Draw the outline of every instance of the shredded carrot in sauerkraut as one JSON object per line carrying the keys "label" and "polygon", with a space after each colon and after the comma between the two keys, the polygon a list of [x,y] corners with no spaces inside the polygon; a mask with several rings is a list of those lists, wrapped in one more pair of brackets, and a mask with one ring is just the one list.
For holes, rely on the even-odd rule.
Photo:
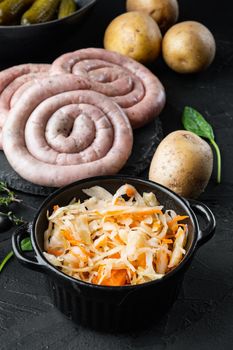
{"label": "shredded carrot in sauerkraut", "polygon": [[185,253],[185,247],[188,231],[187,224],[179,223],[189,217],[177,215],[173,210],[163,210],[154,193],[145,193],[141,196],[133,186],[125,184],[113,195],[103,188],[96,186],[82,191],[90,197],[82,202],[74,200],[68,205],[63,207],[54,206],[53,212],[48,218],[49,224],[44,236],[44,255],[50,263],[57,267],[67,274],[77,279],[96,284],[110,286],[120,286],[134,284],[139,284],[161,278],[168,272],[179,264]]}

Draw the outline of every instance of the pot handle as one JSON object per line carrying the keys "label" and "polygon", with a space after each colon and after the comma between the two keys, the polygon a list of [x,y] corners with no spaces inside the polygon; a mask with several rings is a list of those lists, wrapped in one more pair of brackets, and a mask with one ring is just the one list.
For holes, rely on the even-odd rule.
{"label": "pot handle", "polygon": [[12,245],[13,251],[16,257],[19,261],[21,263],[27,267],[34,270],[39,271],[44,271],[45,267],[45,266],[41,264],[33,258],[26,257],[23,252],[21,248],[21,243],[23,239],[29,236],[30,236],[30,225],[27,223],[20,226],[20,227],[16,229],[12,236]]}
{"label": "pot handle", "polygon": [[216,226],[216,221],[214,215],[210,209],[204,204],[195,200],[190,200],[189,198],[189,204],[191,208],[195,213],[195,214],[199,215],[203,218],[207,225],[203,228],[205,229],[200,229],[198,233],[198,245],[200,246],[210,240],[214,234]]}

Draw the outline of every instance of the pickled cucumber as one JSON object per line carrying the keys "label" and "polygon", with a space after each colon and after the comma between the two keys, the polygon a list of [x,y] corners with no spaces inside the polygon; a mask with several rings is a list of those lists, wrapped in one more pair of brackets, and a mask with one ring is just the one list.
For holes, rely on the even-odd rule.
{"label": "pickled cucumber", "polygon": [[10,24],[19,18],[22,14],[35,0],[5,0],[1,2],[0,3],[0,25]]}
{"label": "pickled cucumber", "polygon": [[76,11],[77,7],[75,1],[73,0],[61,0],[60,6],[59,8],[58,17],[59,19],[70,15],[71,14]]}
{"label": "pickled cucumber", "polygon": [[33,24],[45,22],[52,20],[54,17],[58,8],[58,6],[61,0],[36,0],[33,4],[29,9],[29,10],[24,13],[21,19],[21,24],[25,25],[26,24]]}

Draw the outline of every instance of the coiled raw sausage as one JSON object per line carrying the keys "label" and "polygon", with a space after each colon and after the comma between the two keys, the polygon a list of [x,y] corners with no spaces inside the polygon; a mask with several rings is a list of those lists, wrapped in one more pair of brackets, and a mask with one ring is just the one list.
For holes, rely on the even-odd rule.
{"label": "coiled raw sausage", "polygon": [[102,93],[110,97],[124,109],[134,129],[143,126],[157,116],[163,108],[165,103],[165,92],[160,80],[143,65],[125,56],[99,48],[87,48],[64,54],[56,59],[51,66],[51,74],[73,73],[73,74],[84,77],[90,80],[92,90]]}
{"label": "coiled raw sausage", "polygon": [[86,80],[71,74],[65,74],[57,76],[53,76],[39,80],[31,85],[21,96],[9,112],[8,117],[3,128],[3,148],[8,161],[16,172],[27,180],[40,185],[59,187],[80,179],[98,175],[115,174],[123,167],[131,152],[133,142],[132,129],[126,115],[116,103],[102,94],[90,90],[90,83]]}
{"label": "coiled raw sausage", "polygon": [[0,149],[2,149],[2,145],[1,130],[4,124],[7,117],[9,111],[12,105],[12,99],[14,99],[15,94],[18,89],[25,83],[31,80],[34,80],[49,74],[48,73],[50,66],[49,64],[24,64],[16,66],[6,69],[0,72]]}

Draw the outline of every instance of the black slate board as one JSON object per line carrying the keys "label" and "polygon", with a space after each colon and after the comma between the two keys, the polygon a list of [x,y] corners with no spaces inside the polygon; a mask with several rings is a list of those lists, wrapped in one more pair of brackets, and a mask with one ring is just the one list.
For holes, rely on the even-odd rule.
{"label": "black slate board", "polygon": [[[157,117],[153,122],[149,124],[144,127],[134,131],[134,144],[132,153],[128,161],[124,167],[120,172],[124,174],[128,174],[136,176],[143,172],[148,166],[151,158],[156,148],[161,140],[163,136],[162,128],[160,120]],[[5,182],[13,189],[21,191],[30,194],[46,196],[52,193],[56,189],[54,188],[41,186],[33,184],[25,180],[18,175],[12,168],[9,164],[3,152],[0,152],[0,180]]]}

